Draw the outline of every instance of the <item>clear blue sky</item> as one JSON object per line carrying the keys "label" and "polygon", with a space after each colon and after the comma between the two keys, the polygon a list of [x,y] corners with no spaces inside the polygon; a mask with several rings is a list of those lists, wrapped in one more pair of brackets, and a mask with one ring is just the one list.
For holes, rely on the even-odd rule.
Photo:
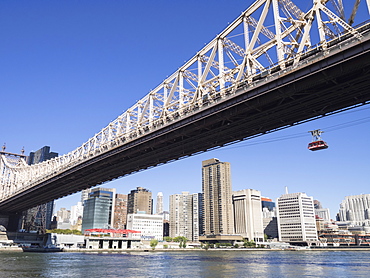
{"label": "clear blue sky", "polygon": [[[148,0],[126,1],[71,0],[59,1],[14,1],[6,0],[0,2],[0,144],[6,143],[8,152],[19,152],[23,145],[27,154],[46,145],[51,146],[52,151],[64,154],[78,147],[159,84],[219,33],[253,2],[237,0],[191,1]],[[159,191],[164,192],[165,208],[168,208],[168,196],[182,191],[201,192],[201,161],[214,157],[230,162],[232,168],[233,190],[252,188],[260,190],[262,195],[275,199],[284,193],[286,185],[290,192],[304,192],[321,201],[324,207],[329,207],[333,218],[345,196],[369,192],[370,138],[370,109],[366,106],[355,111],[318,120],[246,142],[206,153],[129,176],[103,186],[115,187],[119,193],[126,193],[140,185],[152,190],[154,198]],[[307,143],[312,139],[307,131],[320,128],[325,131],[323,138],[331,145],[328,150],[317,152],[307,151]],[[57,201],[57,208],[64,207],[68,208],[80,200],[80,193]],[[369,18],[365,2],[361,2],[356,24]],[[311,1],[293,1],[304,11],[310,6]],[[344,128],[343,123],[354,121],[355,125]],[[280,140],[284,135],[291,139]],[[346,4],[355,2],[345,0]],[[274,142],[265,143],[266,139]]]}

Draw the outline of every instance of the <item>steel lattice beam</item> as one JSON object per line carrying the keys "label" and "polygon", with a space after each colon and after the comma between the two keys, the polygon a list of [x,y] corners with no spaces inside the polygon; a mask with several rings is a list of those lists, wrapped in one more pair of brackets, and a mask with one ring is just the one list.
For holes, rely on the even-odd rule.
{"label": "steel lattice beam", "polygon": [[[237,100],[242,87],[255,92],[257,79],[269,83],[273,74],[278,74],[280,81],[285,76],[296,72],[297,68],[316,62],[316,56],[325,56],[329,50],[346,40],[355,45],[362,41],[366,28],[354,29],[341,18],[329,9],[326,0],[314,0],[311,9],[304,13],[290,0],[259,0],[254,3],[214,39],[181,67],[158,86],[98,133],[72,152],[38,164],[30,165],[12,165],[3,154],[0,159],[0,204],[25,193],[66,176],[71,183],[78,175],[75,171],[97,163],[118,150],[124,150],[129,153],[126,158],[119,158],[117,164],[124,166],[124,160],[136,161],[133,167],[121,172],[109,169],[109,162],[105,169],[106,177],[93,178],[84,185],[78,184],[66,191],[71,193],[156,164],[152,162],[147,166],[142,159],[142,150],[134,152],[136,144],[179,124],[191,125],[192,129],[181,128],[182,134],[179,138],[175,137],[175,145],[168,145],[166,138],[163,143],[166,148],[172,147],[177,150],[176,144],[182,146],[189,138],[190,134],[203,143],[202,135],[210,130],[215,131],[221,123],[216,120],[214,127],[211,123],[188,122],[212,108]],[[234,140],[239,140],[278,128],[277,124],[268,125],[258,119],[270,119],[270,114],[265,115],[272,107],[261,105],[261,101],[271,101],[260,95],[256,104],[252,99],[247,102],[252,110],[245,114],[236,116],[220,113],[219,117],[231,127],[242,122],[251,129],[246,135],[235,126],[235,135],[223,135],[208,147],[201,144],[173,156],[169,155],[157,161],[163,163],[169,160],[225,144]],[[281,121],[286,122],[303,121],[301,115],[294,120],[284,117],[284,111],[273,111],[281,116]],[[148,151],[160,150],[160,142],[149,140]],[[288,99],[280,96],[283,88],[276,97],[281,105]],[[85,171],[92,176],[98,173],[94,167]],[[292,92],[304,107],[304,99]],[[254,115],[256,109],[263,112],[258,117]],[[311,99],[307,97],[307,106],[311,107]],[[345,108],[337,104],[336,109]],[[197,130],[196,125],[204,127]],[[131,151],[125,150],[132,146]],[[232,112],[232,107],[226,110]],[[247,92],[246,97],[251,97]]]}

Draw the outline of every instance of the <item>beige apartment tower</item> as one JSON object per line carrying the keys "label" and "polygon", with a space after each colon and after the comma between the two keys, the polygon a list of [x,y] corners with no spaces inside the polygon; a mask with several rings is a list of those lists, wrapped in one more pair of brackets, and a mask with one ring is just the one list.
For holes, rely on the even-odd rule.
{"label": "beige apartment tower", "polygon": [[231,178],[230,163],[226,162],[221,162],[220,160],[213,158],[202,162],[202,186],[204,205],[204,235],[219,234],[234,234],[234,223],[232,201],[232,193]]}

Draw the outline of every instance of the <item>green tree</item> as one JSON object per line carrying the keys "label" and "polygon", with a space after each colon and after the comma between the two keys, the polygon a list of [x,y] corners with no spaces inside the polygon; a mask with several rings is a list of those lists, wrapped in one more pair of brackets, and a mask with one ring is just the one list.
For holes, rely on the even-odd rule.
{"label": "green tree", "polygon": [[174,242],[178,242],[187,241],[187,238],[183,236],[178,236],[174,238],[173,239]]}
{"label": "green tree", "polygon": [[210,246],[208,242],[205,242],[207,243],[203,245],[203,248],[207,251],[208,250]]}
{"label": "green tree", "polygon": [[173,240],[173,238],[168,236],[166,236],[162,239],[164,239],[164,241],[168,242],[172,242]]}
{"label": "green tree", "polygon": [[173,238],[174,243],[175,242],[179,242],[179,247],[182,248],[186,248],[186,246],[187,238],[183,236],[180,236]]}
{"label": "green tree", "polygon": [[64,234],[69,234],[82,235],[81,231],[77,230],[63,229],[54,229],[50,230],[46,230],[47,233],[51,233]]}
{"label": "green tree", "polygon": [[244,240],[243,246],[246,248],[249,248],[257,246],[255,245],[257,244],[253,241]]}
{"label": "green tree", "polygon": [[156,245],[157,247],[158,241],[159,240],[153,239],[150,241],[150,245],[153,251],[154,250],[155,250]]}

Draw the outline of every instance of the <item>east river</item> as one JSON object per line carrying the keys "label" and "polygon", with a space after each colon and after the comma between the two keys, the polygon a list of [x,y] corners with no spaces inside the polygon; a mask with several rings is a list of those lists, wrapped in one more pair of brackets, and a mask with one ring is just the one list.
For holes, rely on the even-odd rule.
{"label": "east river", "polygon": [[119,253],[29,253],[0,251],[0,277],[86,277],[90,278],[95,277],[205,277],[370,277],[370,251],[197,251],[175,252],[141,252]]}

